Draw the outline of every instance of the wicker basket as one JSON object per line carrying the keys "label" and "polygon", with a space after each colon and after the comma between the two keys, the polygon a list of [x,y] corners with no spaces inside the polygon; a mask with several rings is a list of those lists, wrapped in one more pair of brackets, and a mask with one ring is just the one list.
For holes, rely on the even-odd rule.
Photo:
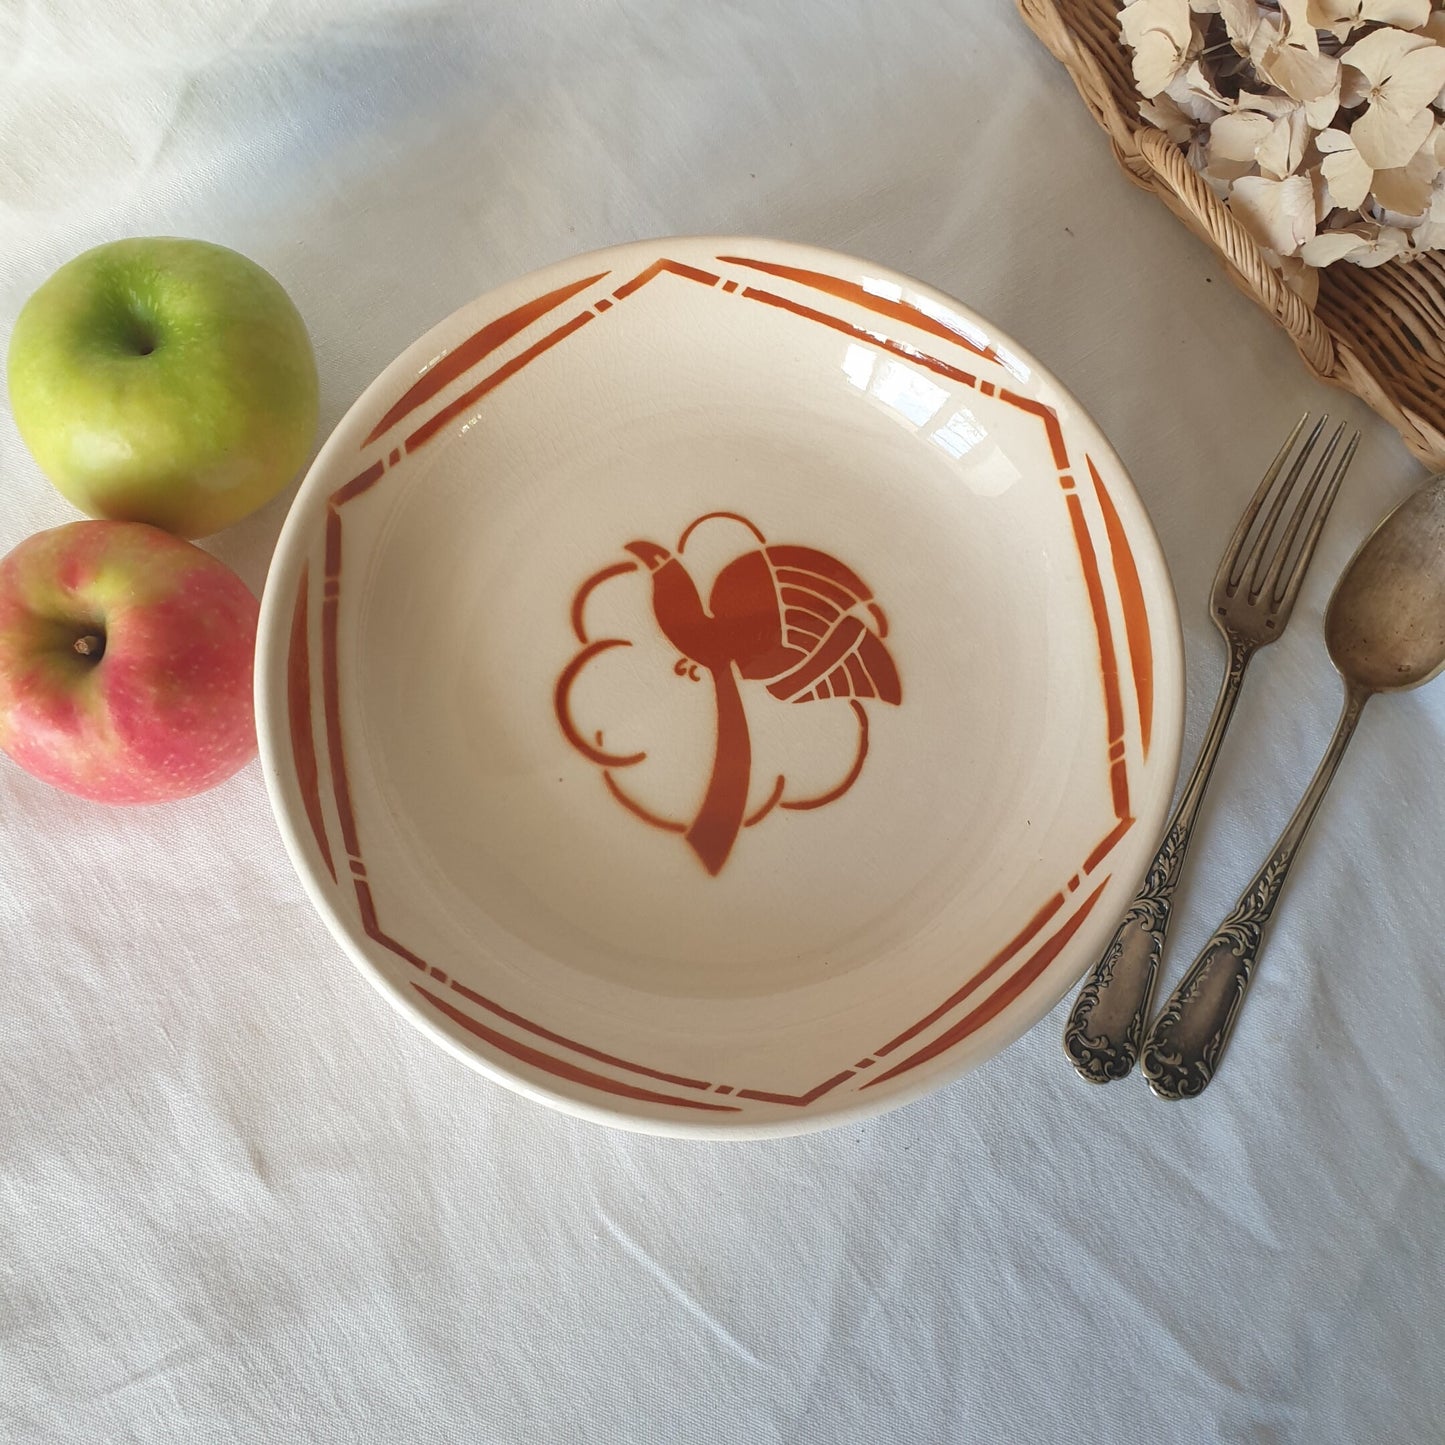
{"label": "wicker basket", "polygon": [[1024,20],[1070,74],[1085,103],[1107,133],[1118,161],[1137,184],[1151,191],[1225,260],[1231,279],[1284,327],[1309,368],[1319,377],[1358,396],[1398,429],[1410,451],[1433,469],[1445,469],[1445,253],[1429,253],[1407,264],[1395,260],[1370,270],[1340,262],[1321,271],[1318,299],[1313,309],[1267,264],[1253,239],[1190,166],[1180,149],[1161,132],[1140,119],[1128,55],[1120,43],[1116,0],[1016,0]]}

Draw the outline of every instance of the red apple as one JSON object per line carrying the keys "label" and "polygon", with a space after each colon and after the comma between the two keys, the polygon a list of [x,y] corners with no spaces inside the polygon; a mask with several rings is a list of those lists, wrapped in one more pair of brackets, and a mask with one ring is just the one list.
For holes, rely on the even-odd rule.
{"label": "red apple", "polygon": [[195,795],[232,775],[257,753],[252,696],[253,659],[258,617],[258,600],[231,570],[206,552],[150,525],[115,521],[80,521],[33,535],[0,560],[0,746],[19,766],[48,783],[92,800],[115,804],[165,801]]}

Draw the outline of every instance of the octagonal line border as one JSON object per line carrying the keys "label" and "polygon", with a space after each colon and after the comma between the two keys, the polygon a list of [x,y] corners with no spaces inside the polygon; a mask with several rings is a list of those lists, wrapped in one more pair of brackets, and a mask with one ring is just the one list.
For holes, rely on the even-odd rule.
{"label": "octagonal line border", "polygon": [[[1000,1013],[1038,978],[1084,923],[1110,878],[1107,874],[1053,933],[1048,931],[1084,880],[1094,875],[1132,825],[1119,665],[1099,561],[1058,416],[1053,409],[905,344],[789,298],[664,256],[488,374],[433,414],[327,498],[321,626],[324,748],[341,836],[363,929],[369,938],[409,963],[432,986],[413,980],[412,986],[435,1010],[484,1042],[552,1076],[630,1099],[707,1112],[742,1113],[723,1096],[802,1108],[883,1061],[954,1011],[1022,953],[1028,956],[999,988],[936,1037],[859,1085],[860,1092],[906,1073],[945,1052]],[[1044,429],[1071,521],[1098,639],[1107,724],[1107,758],[1114,815],[1109,829],[1075,871],[1017,934],[954,993],[881,1047],[802,1094],[792,1095],[689,1078],[618,1057],[552,1031],[456,981],[383,931],[364,864],[346,766],[340,712],[338,640],[343,508],[530,362],[663,274],[722,290],[847,334],[1033,415]],[[537,320],[610,275],[606,270],[547,292],[487,324],[448,353],[398,398],[362,443],[363,451]],[[334,883],[340,881],[321,800],[320,771],[312,709],[308,565],[303,566],[294,607],[287,665],[288,715],[296,780],[318,849]],[[1149,754],[1153,709],[1152,645],[1146,602],[1127,535],[1093,459],[1084,458],[1105,527],[1124,624],[1143,752]],[[733,256],[719,256],[723,264],[772,275],[906,324],[989,361],[1007,365],[992,348],[976,344],[932,315],[826,273]],[[608,1076],[490,1026],[436,992],[439,987],[567,1053],[694,1094],[688,1097]]]}

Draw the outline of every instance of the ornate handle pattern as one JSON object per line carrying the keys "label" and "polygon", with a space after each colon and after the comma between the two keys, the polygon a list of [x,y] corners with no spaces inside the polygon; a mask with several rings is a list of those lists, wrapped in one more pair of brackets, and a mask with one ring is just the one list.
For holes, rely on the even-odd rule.
{"label": "ornate handle pattern", "polygon": [[1306,792],[1269,857],[1244,890],[1237,903],[1184,976],[1150,1030],[1141,1055],[1141,1068],[1154,1094],[1167,1099],[1196,1097],[1210,1084],[1231,1035],[1260,954],[1264,933],[1284,886],[1291,865],[1353,735],[1368,694],[1350,690],[1330,744]]}
{"label": "ornate handle pattern", "polygon": [[1072,1008],[1063,1037],[1064,1050],[1077,1072],[1090,1083],[1107,1083],[1127,1076],[1138,1058],[1170,919],[1173,897],[1184,863],[1198,811],[1236,703],[1253,646],[1231,637],[1229,663],[1201,750],[1143,884],[1104,953],[1088,977]]}

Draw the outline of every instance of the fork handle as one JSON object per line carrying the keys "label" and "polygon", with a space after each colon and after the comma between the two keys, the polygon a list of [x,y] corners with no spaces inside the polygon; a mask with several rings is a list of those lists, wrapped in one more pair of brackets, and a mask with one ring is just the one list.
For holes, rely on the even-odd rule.
{"label": "fork handle", "polygon": [[1172,910],[1173,897],[1183,867],[1199,808],[1240,692],[1247,664],[1256,647],[1229,636],[1229,661],[1199,755],[1140,890],[1077,997],[1064,1031],[1064,1050],[1077,1072],[1088,1082],[1105,1083],[1125,1077],[1132,1070],[1140,1050]]}
{"label": "fork handle", "polygon": [[1332,740],[1303,798],[1269,856],[1170,997],[1143,1044],[1141,1068],[1154,1094],[1166,1099],[1195,1097],[1208,1087],[1233,1030],[1261,950],[1264,934],[1286,881],[1291,864],[1315,816],[1355,730],[1369,694],[1350,689]]}

